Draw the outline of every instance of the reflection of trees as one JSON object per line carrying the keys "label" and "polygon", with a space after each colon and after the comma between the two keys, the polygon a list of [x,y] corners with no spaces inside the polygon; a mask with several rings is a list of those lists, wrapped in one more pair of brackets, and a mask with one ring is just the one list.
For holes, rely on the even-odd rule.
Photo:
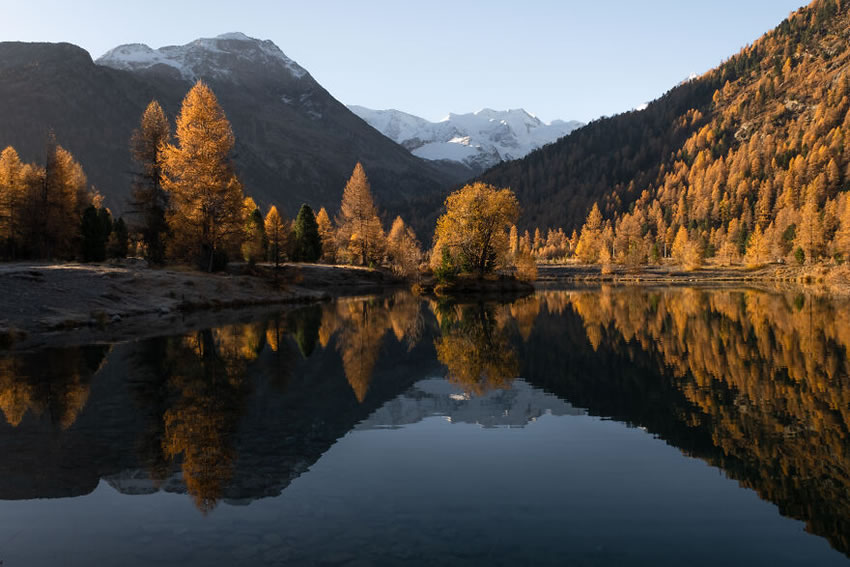
{"label": "reflection of trees", "polygon": [[435,312],[441,327],[441,337],[434,342],[438,358],[447,368],[449,380],[455,383],[466,391],[481,395],[491,389],[506,388],[518,373],[518,361],[515,350],[511,345],[502,318],[497,316],[497,310],[492,306],[479,303],[468,305],[434,305]]}
{"label": "reflection of trees", "polygon": [[840,550],[850,552],[850,362],[847,357],[850,340],[850,314],[845,303],[815,297],[760,293],[755,291],[643,290],[634,288],[587,293],[544,293],[541,301],[556,313],[566,299],[583,321],[587,337],[594,349],[611,349],[614,336],[653,355],[657,374],[670,377],[695,410],[679,418],[690,425],[708,431],[719,453],[709,460],[767,499],[777,503],[784,514],[806,520],[811,531],[826,536]]}
{"label": "reflection of trees", "polygon": [[231,475],[235,454],[232,441],[247,390],[246,375],[246,362],[256,356],[257,329],[252,325],[197,332],[170,341],[167,352],[168,361],[172,371],[167,387],[177,396],[164,415],[163,453],[170,459],[182,455],[183,479],[197,506],[206,513],[214,507]]}
{"label": "reflection of trees", "polygon": [[167,477],[174,462],[179,460],[186,489],[204,514],[214,508],[231,478],[236,457],[234,438],[250,387],[248,379],[249,366],[266,375],[271,384],[283,387],[292,371],[292,360],[296,355],[291,346],[284,317],[277,316],[265,321],[232,325],[171,337],[160,337],[140,342],[133,361],[134,372],[133,387],[136,398],[152,415],[153,419],[140,440],[139,449],[155,483],[159,483]]}
{"label": "reflection of trees", "polygon": [[319,342],[324,349],[336,334],[336,346],[342,358],[344,374],[359,402],[365,399],[375,366],[379,358],[383,339],[390,329],[399,342],[407,340],[409,349],[413,348],[422,336],[421,301],[407,293],[400,293],[393,296],[382,298],[356,298],[342,299],[325,308],[318,331]]}
{"label": "reflection of trees", "polygon": [[514,302],[510,305],[510,312],[524,341],[528,341],[535,321],[540,311],[540,298],[535,294],[521,299]]}
{"label": "reflection of trees", "polygon": [[266,327],[266,342],[272,353],[260,361],[260,371],[266,375],[270,383],[281,391],[285,390],[292,374],[295,359],[297,355],[287,339],[288,329],[283,316],[275,316],[268,321]]}
{"label": "reflection of trees", "polygon": [[408,351],[412,350],[421,339],[424,331],[424,319],[422,315],[422,301],[408,292],[399,292],[387,301],[389,319],[393,333],[399,343],[407,341]]}
{"label": "reflection of trees", "polygon": [[382,339],[389,326],[389,320],[385,306],[375,301],[348,301],[338,305],[337,314],[343,323],[338,338],[337,347],[341,354],[344,372],[358,400],[362,402],[366,395],[373,370],[379,356]]}
{"label": "reflection of trees", "polygon": [[[247,370],[267,375],[271,384],[284,388],[296,362],[296,344],[304,357],[309,357],[317,342],[325,346],[335,334],[345,374],[359,402],[365,397],[374,367],[380,354],[381,343],[388,330],[403,330],[400,340],[415,341],[422,329],[418,300],[400,297],[343,300],[324,306],[312,306],[260,322],[232,325],[176,337],[152,339],[140,345],[134,388],[138,399],[157,416],[139,445],[156,481],[164,479],[171,462],[180,459],[185,487],[203,512],[213,509],[232,478],[236,455],[233,440],[249,388]],[[159,440],[159,456],[153,451],[155,438]]]}
{"label": "reflection of trees", "polygon": [[292,311],[288,317],[288,326],[292,329],[292,333],[302,355],[306,358],[310,356],[315,348],[322,322],[322,309],[320,305],[313,305]]}
{"label": "reflection of trees", "polygon": [[149,418],[149,422],[138,443],[138,449],[141,461],[147,465],[149,474],[155,486],[159,486],[168,476],[170,471],[170,460],[163,452],[162,441],[164,434],[164,425],[162,417],[168,409],[170,400],[168,384],[171,376],[171,362],[168,356],[170,343],[175,339],[166,337],[156,337],[139,342],[131,359],[133,371],[130,383],[136,400],[144,409]]}
{"label": "reflection of trees", "polygon": [[13,426],[19,425],[28,411],[37,417],[47,414],[51,421],[63,429],[69,428],[76,420],[88,399],[91,378],[99,369],[110,347],[104,346],[81,347],[53,349],[34,354],[9,355],[0,359],[0,407],[8,423]]}

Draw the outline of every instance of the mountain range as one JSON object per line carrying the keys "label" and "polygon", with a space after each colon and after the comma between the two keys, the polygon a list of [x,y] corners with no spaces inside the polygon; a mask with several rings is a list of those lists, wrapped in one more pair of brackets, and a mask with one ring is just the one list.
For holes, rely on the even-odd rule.
{"label": "mountain range", "polygon": [[90,182],[106,197],[106,204],[119,213],[126,209],[133,168],[129,151],[129,139],[149,101],[158,99],[172,122],[178,113],[182,99],[196,80],[206,81],[215,92],[233,128],[236,139],[233,161],[247,193],[263,206],[274,202],[292,217],[302,202],[336,209],[346,181],[357,161],[363,162],[379,205],[391,213],[413,198],[439,193],[470,175],[464,165],[420,159],[375,130],[328,93],[313,77],[272,43],[233,33],[154,50],[142,44],[120,45],[95,61],[81,48],[68,44],[0,42],[0,108],[9,110],[0,113],[0,147],[14,145],[24,160],[43,163],[47,132],[54,130],[57,141],[73,153],[84,167]]}
{"label": "mountain range", "polygon": [[423,118],[397,110],[375,110],[350,104],[348,108],[386,136],[410,150],[414,155],[430,160],[444,160],[462,163],[478,173],[503,161],[509,161],[523,157],[532,151],[555,141],[582,126],[582,122],[555,120],[547,124],[523,109],[501,111],[486,109],[473,113],[459,114],[451,113],[440,122],[431,122]]}

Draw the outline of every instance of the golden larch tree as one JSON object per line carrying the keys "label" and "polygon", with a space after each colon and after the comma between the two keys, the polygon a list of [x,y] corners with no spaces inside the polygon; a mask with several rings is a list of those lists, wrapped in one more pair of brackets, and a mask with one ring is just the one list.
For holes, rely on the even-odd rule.
{"label": "golden larch tree", "polygon": [[20,238],[22,225],[24,220],[23,209],[25,203],[26,189],[24,174],[24,167],[17,152],[13,147],[9,146],[0,153],[0,253],[14,259],[16,255],[17,242]]}
{"label": "golden larch tree", "polygon": [[140,234],[145,247],[145,256],[151,263],[160,264],[165,261],[165,242],[168,230],[166,219],[167,195],[163,187],[163,152],[171,137],[170,126],[164,112],[158,102],[154,100],[147,107],[142,116],[139,128],[134,131],[130,143],[132,157],[136,164],[135,178],[131,188],[131,211],[134,217],[134,227]]}
{"label": "golden larch tree", "polygon": [[316,216],[316,220],[321,241],[322,247],[322,261],[328,263],[332,264],[336,262],[337,247],[336,242],[336,234],[331,220],[325,208],[323,206]]}
{"label": "golden larch tree", "polygon": [[266,237],[264,219],[255,201],[250,197],[246,197],[243,201],[243,206],[242,211],[244,226],[244,231],[241,249],[243,259],[247,262],[252,265],[264,260],[266,253],[267,240]]}
{"label": "golden larch tree", "polygon": [[769,253],[769,242],[763,233],[761,227],[757,225],[755,230],[750,236],[748,245],[745,256],[745,262],[748,267],[757,267],[762,265],[768,261]]}
{"label": "golden larch tree", "polygon": [[174,236],[172,253],[179,258],[193,258],[208,271],[212,271],[217,257],[236,248],[243,229],[242,205],[243,195],[242,187],[235,173],[230,156],[235,140],[230,124],[211,89],[200,80],[184,98],[177,122],[177,145],[168,144],[164,151],[164,187],[169,196],[170,204],[167,218]]}
{"label": "golden larch tree", "polygon": [[600,237],[602,229],[602,216],[598,206],[595,202],[581,230],[575,252],[580,261],[587,263],[594,263],[598,261],[600,249]]}
{"label": "golden larch tree", "polygon": [[71,153],[56,143],[51,133],[48,143],[46,164],[31,203],[32,209],[28,214],[35,214],[28,221],[31,231],[32,244],[37,255],[43,258],[72,258],[76,253],[79,228],[83,210],[92,202],[87,190],[87,179],[82,167],[74,158]]}
{"label": "golden larch tree", "polygon": [[265,218],[265,232],[268,243],[268,248],[270,260],[274,263],[276,268],[279,266],[280,262],[286,254],[286,250],[288,246],[290,230],[287,223],[283,220],[278,212],[277,208],[273,205],[270,209]]}
{"label": "golden larch tree", "polygon": [[369,181],[362,166],[358,161],[351,176],[344,189],[339,215],[336,222],[339,250],[349,261],[363,265],[378,264],[382,261],[385,249],[385,235],[371,193]]}
{"label": "golden larch tree", "polygon": [[806,261],[810,263],[815,261],[820,255],[822,249],[824,237],[823,228],[817,203],[817,197],[814,190],[810,190],[805,202],[800,212],[800,221],[797,227],[796,232],[795,245],[801,248],[805,253]]}
{"label": "golden larch tree", "polygon": [[396,275],[411,277],[417,274],[422,255],[419,243],[413,230],[405,224],[401,216],[396,216],[387,239],[387,251],[391,268]]}

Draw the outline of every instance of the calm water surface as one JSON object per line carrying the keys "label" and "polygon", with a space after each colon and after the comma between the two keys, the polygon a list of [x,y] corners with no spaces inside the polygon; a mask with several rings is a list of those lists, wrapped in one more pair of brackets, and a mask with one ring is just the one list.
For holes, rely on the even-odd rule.
{"label": "calm water surface", "polygon": [[850,310],[845,302],[809,295],[727,290],[602,288],[593,290],[545,291],[513,303],[440,305],[405,294],[345,300],[222,327],[128,343],[0,354],[0,556],[3,566],[164,565],[845,565],[850,564]]}

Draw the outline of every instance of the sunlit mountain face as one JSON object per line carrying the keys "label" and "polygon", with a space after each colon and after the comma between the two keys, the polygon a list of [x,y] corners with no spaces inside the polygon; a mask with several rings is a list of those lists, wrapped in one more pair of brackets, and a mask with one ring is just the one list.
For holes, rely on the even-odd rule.
{"label": "sunlit mountain face", "polygon": [[0,533],[17,533],[0,556],[8,564],[49,565],[62,550],[64,564],[212,564],[224,558],[238,564],[303,564],[371,562],[375,564],[562,564],[565,557],[602,565],[737,561],[756,563],[842,565],[850,552],[850,443],[847,302],[809,294],[746,290],[607,288],[544,290],[518,301],[439,303],[404,293],[348,299],[240,320],[230,325],[112,345],[93,345],[0,353]]}

